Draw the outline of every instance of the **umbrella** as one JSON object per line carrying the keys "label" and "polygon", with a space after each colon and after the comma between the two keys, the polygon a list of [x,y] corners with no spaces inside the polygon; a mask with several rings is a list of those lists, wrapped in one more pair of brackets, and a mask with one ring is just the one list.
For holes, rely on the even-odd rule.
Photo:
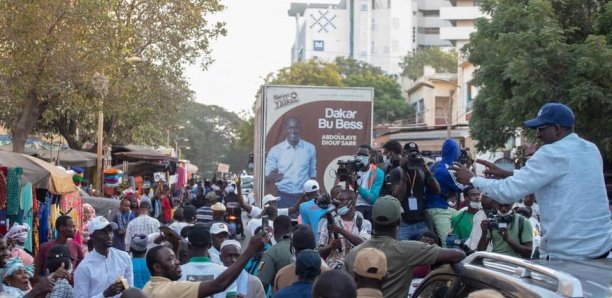
{"label": "umbrella", "polygon": [[38,156],[46,161],[59,160],[59,164],[63,166],[78,167],[91,167],[96,165],[97,159],[97,155],[89,152],[76,150],[68,148],[61,148],[59,153],[55,150],[51,151],[47,150],[38,150]]}
{"label": "umbrella", "polygon": [[23,168],[23,183],[31,182],[34,187],[47,189],[52,193],[61,195],[71,193],[77,190],[77,189],[72,180],[72,176],[59,168],[43,160],[26,155],[12,152],[0,151],[0,166],[11,167],[11,168],[18,167]]}

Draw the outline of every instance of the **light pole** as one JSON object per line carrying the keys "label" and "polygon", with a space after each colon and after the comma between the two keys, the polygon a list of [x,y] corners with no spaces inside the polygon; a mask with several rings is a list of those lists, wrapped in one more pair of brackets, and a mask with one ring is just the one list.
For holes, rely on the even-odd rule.
{"label": "light pole", "polygon": [[101,188],[103,176],[102,154],[103,148],[103,109],[104,101],[107,95],[108,91],[109,80],[107,76],[101,74],[96,72],[92,79],[92,84],[94,89],[100,97],[98,105],[98,113],[97,136],[97,178],[95,181],[95,188],[101,193]]}

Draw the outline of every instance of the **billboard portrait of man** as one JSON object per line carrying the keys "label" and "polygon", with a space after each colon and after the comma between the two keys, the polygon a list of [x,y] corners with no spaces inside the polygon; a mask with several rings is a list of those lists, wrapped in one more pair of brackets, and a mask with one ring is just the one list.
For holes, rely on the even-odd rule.
{"label": "billboard portrait of man", "polygon": [[277,195],[282,198],[278,203],[278,208],[286,208],[294,205],[303,193],[303,185],[307,180],[316,178],[316,151],[314,145],[302,139],[301,140],[302,125],[301,121],[295,117],[289,117],[285,120],[283,128],[285,140],[272,147],[266,157],[264,173],[266,183],[274,183],[277,189]]}

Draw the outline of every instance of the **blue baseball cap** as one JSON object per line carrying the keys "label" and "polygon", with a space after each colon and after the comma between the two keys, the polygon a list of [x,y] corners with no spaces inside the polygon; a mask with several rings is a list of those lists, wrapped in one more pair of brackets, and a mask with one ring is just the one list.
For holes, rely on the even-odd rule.
{"label": "blue baseball cap", "polygon": [[574,126],[575,120],[574,114],[571,109],[567,106],[563,104],[559,103],[548,103],[543,105],[539,111],[536,118],[528,120],[523,123],[530,128],[535,128],[540,127],[546,125],[557,124],[562,127],[570,128]]}

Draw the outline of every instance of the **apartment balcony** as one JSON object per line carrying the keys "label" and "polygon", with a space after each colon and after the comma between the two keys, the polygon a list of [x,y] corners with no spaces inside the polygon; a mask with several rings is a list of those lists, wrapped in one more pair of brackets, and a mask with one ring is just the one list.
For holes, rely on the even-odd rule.
{"label": "apartment balcony", "polygon": [[444,27],[440,28],[440,39],[453,41],[462,40],[469,40],[469,38],[470,34],[476,30],[474,26],[469,26],[467,27]]}
{"label": "apartment balcony", "polygon": [[440,19],[445,20],[453,21],[462,20],[473,20],[479,18],[484,17],[484,15],[480,10],[479,6],[465,6],[461,7],[440,7]]}

